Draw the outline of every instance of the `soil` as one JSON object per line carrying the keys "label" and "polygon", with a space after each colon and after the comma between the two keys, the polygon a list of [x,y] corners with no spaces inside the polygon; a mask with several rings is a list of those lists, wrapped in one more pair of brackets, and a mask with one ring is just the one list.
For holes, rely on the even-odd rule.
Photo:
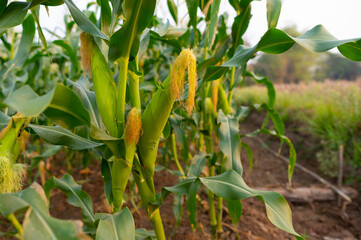
{"label": "soil", "polygon": [[[352,204],[348,205],[344,214],[337,205],[336,201],[322,202],[313,202],[305,204],[297,204],[289,203],[293,214],[293,222],[295,229],[307,239],[339,239],[348,240],[361,239],[361,198],[354,200]],[[293,236],[276,228],[271,224],[266,216],[264,204],[256,198],[243,200],[243,215],[237,227],[233,227],[230,217],[223,210],[223,217],[224,221],[222,239],[237,239],[236,230],[241,239],[252,240],[294,239]],[[254,162],[252,171],[248,171],[248,161],[247,154],[243,151],[241,156],[245,171],[244,178],[249,187],[287,187],[287,165],[270,154],[261,146],[257,140],[250,138],[243,138],[244,142],[248,143],[253,152]],[[88,173],[84,174],[81,167],[74,167],[72,173],[73,177],[82,184],[83,188],[93,199],[95,212],[111,212],[107,205],[104,193],[103,181],[100,172],[100,164],[98,160],[92,160]],[[172,239],[211,239],[211,233],[209,217],[207,209],[207,195],[202,189],[198,194],[203,201],[203,206],[198,203],[198,211],[197,215],[198,225],[196,231],[192,230],[187,216],[185,207],[182,221],[173,234]],[[50,206],[50,214],[55,217],[63,219],[80,219],[80,209],[73,207],[66,202],[66,195],[58,190],[54,190],[51,195]],[[172,210],[173,202],[173,197],[171,194],[160,208],[166,235],[168,239],[173,232],[176,221]],[[178,178],[167,171],[162,171],[155,174],[156,190],[160,191],[162,186],[171,186],[176,184]],[[295,169],[293,180],[293,186],[303,186],[322,185],[312,178],[299,170]],[[132,204],[127,203],[134,216],[136,227],[140,228],[153,229],[147,218],[143,207],[137,213]],[[258,115],[252,114],[245,122],[240,125],[240,134],[248,133],[260,126],[262,120]],[[49,174],[60,178],[66,171],[66,164],[62,160],[65,153],[60,153],[53,160],[54,164]],[[317,164],[307,150],[298,152],[298,163],[312,170],[317,172]],[[301,136],[289,131],[287,134],[293,142],[305,146],[308,150],[307,144],[311,144],[306,136]],[[262,137],[275,151],[279,146],[278,139],[270,138]],[[12,228],[6,220],[0,217],[0,231],[4,232]],[[285,146],[282,155],[287,156],[287,151]],[[170,168],[176,169],[175,165],[170,164]],[[334,183],[334,179],[327,179]],[[8,239],[1,236],[0,239]]]}

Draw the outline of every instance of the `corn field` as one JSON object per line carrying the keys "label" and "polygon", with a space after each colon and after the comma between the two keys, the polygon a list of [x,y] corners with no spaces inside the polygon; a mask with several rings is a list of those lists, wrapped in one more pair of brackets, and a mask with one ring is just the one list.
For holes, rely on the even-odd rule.
{"label": "corn field", "polygon": [[[245,45],[243,37],[251,19],[251,0],[228,0],[236,15],[231,26],[227,26],[227,16],[218,14],[222,0],[185,0],[190,20],[185,28],[172,27],[168,20],[155,15],[157,0],[98,0],[90,4],[96,9],[82,12],[72,0],[47,0],[13,1],[1,0],[0,5],[0,74],[1,78],[0,147],[0,214],[15,228],[5,236],[23,239],[167,239],[160,213],[165,199],[172,194],[181,209],[184,198],[191,229],[197,230],[197,204],[200,200],[199,190],[206,191],[212,239],[221,239],[223,211],[225,207],[235,227],[242,217],[242,199],[255,198],[264,204],[269,222],[297,239],[305,239],[294,228],[290,207],[282,195],[273,191],[262,191],[249,187],[244,180],[240,152],[246,150],[251,168],[253,159],[251,149],[241,138],[263,134],[275,137],[289,150],[288,180],[291,187],[296,160],[296,152],[292,143],[285,135],[285,128],[276,105],[276,89],[267,77],[257,76],[247,69],[247,63],[259,53],[280,54],[297,44],[310,51],[320,53],[335,48],[346,58],[361,62],[361,38],[338,40],[319,24],[296,39],[276,27],[281,11],[282,0],[267,0],[267,15],[268,29],[254,47]],[[85,164],[93,158],[99,161],[106,199],[110,212],[95,212],[92,199],[71,176],[71,163],[62,178],[47,175],[43,161],[55,154],[63,148],[69,160],[80,154]],[[265,101],[255,106],[267,113],[262,125],[256,130],[243,135],[239,134],[239,125],[252,107],[241,107],[233,101],[234,89],[242,85],[246,77],[265,88]],[[39,18],[39,8],[56,8],[65,4],[71,15],[64,18],[66,28],[64,38],[53,33],[54,40],[50,41],[44,36],[43,19]],[[81,209],[81,221],[58,219],[49,214],[50,196],[55,189],[65,192],[69,204]],[[172,172],[180,179],[176,185],[168,186],[165,182],[160,192],[155,189],[155,173],[159,167],[167,168],[170,163],[160,162],[165,155],[178,169]],[[137,197],[151,224],[152,229],[136,229],[132,213],[127,202],[133,202]],[[168,9],[175,23],[179,22],[177,1],[167,0]],[[28,158],[30,149],[38,154],[36,158]],[[20,32],[14,27],[22,25]],[[198,28],[202,23],[206,28]]]}

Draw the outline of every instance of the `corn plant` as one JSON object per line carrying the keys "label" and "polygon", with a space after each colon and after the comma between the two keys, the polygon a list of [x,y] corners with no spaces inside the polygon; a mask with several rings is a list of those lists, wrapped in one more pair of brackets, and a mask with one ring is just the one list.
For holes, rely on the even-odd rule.
{"label": "corn plant", "polygon": [[[243,169],[240,158],[241,146],[251,155],[250,147],[242,142],[238,130],[239,121],[247,114],[248,108],[234,109],[232,102],[232,91],[235,86],[241,84],[244,77],[250,77],[267,88],[268,103],[253,107],[264,109],[268,115],[259,130],[245,135],[252,136],[262,133],[274,135],[290,147],[289,180],[291,182],[296,156],[293,145],[285,135],[284,127],[279,115],[274,109],[276,94],[272,83],[267,78],[256,76],[247,70],[247,62],[260,51],[271,54],[281,54],[296,44],[315,52],[323,52],[335,47],[346,57],[360,62],[360,39],[337,40],[320,25],[295,39],[276,27],[281,8],[281,0],[267,0],[267,10],[268,30],[254,47],[245,46],[242,37],[251,18],[251,0],[229,1],[237,14],[233,22],[231,37],[227,33],[225,16],[217,16],[221,0],[207,1],[186,0],[190,22],[186,29],[176,29],[154,16],[157,0],[97,0],[100,17],[93,13],[84,15],[72,0],[36,0],[28,2],[12,2],[2,1],[0,7],[0,32],[5,32],[1,39],[10,55],[1,69],[2,78],[13,86],[3,97],[5,110],[0,119],[2,125],[0,153],[0,213],[15,226],[18,238],[33,239],[75,239],[86,238],[105,239],[166,238],[160,214],[161,203],[171,193],[175,193],[178,200],[180,195],[185,195],[192,228],[196,228],[197,193],[201,187],[207,190],[210,210],[212,236],[220,238],[222,230],[222,206],[224,198],[233,222],[236,226],[242,214],[241,199],[256,197],[265,204],[268,218],[277,227],[293,235],[298,239],[303,239],[293,228],[291,211],[285,199],[277,192],[259,191],[248,187],[242,177]],[[36,183],[21,191],[25,166],[17,162],[25,141],[31,133],[54,145],[65,146],[74,150],[89,149],[100,156],[102,173],[107,202],[112,209],[112,214],[94,212],[92,200],[68,173],[59,179],[52,177],[41,187]],[[39,89],[25,81],[21,84],[15,84],[10,77],[26,65],[32,51],[46,56],[54,45],[61,47],[70,61],[60,64],[62,71],[51,89]],[[38,12],[40,7],[55,7],[64,3],[68,8],[75,22],[67,24],[67,38],[53,41],[49,46],[43,34]],[[181,175],[180,181],[174,186],[163,187],[160,194],[155,191],[154,176],[158,151],[162,138],[169,137],[175,163]],[[55,187],[67,194],[69,203],[81,209],[83,223],[56,219],[50,216],[48,207],[51,191]],[[155,232],[135,228],[131,212],[124,205],[127,185],[132,175],[142,202]],[[19,24],[23,25],[20,44],[14,55],[14,44],[8,44],[8,39],[15,41],[11,28]],[[36,25],[42,45],[37,50],[31,49]],[[177,138],[182,138],[184,166],[177,155]],[[168,5],[174,20],[178,21],[176,4],[169,0]],[[21,225],[15,214],[25,208],[27,212]],[[207,23],[203,33],[197,28],[200,21]],[[189,151],[187,144],[197,146],[197,152]],[[274,129],[265,129],[269,120],[273,121]],[[188,126],[186,131],[178,126],[180,122]],[[51,82],[47,74],[38,77]],[[80,49],[72,34],[80,39]],[[74,23],[82,32],[72,30]],[[197,16],[198,7],[202,12],[202,17]],[[187,133],[193,141],[187,142]],[[47,121],[39,122],[42,117]]]}

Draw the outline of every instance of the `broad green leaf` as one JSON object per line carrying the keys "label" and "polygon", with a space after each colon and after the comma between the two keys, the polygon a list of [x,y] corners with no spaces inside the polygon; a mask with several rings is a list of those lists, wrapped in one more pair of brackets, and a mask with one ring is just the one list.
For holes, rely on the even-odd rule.
{"label": "broad green leaf", "polygon": [[88,18],[82,13],[74,3],[72,0],[64,0],[64,1],[68,8],[74,20],[81,29],[86,32],[94,36],[101,38],[105,40],[109,40],[99,28]]}
{"label": "broad green leaf", "polygon": [[[358,55],[361,51],[361,38],[348,39],[344,40],[338,40],[333,36],[321,25],[318,25],[313,28],[302,35],[296,38],[290,36],[281,30],[273,28],[270,28],[262,37],[258,44],[251,48],[241,45],[237,49],[233,57],[218,68],[233,67],[240,67],[246,64],[253,55],[258,51],[260,51],[271,54],[279,54],[284,52],[291,48],[296,43],[308,50],[314,52],[324,52],[336,47],[338,47],[342,55],[352,60],[359,61],[361,59]],[[214,74],[213,71],[208,71],[208,68],[204,78],[207,79],[212,79],[210,75]]]}
{"label": "broad green leaf", "polygon": [[225,55],[228,49],[230,43],[230,39],[228,37],[218,42],[217,43],[215,47],[214,54],[209,58],[201,62],[197,67],[197,72],[198,76],[203,76],[204,74],[204,70],[209,66],[217,64]]}
{"label": "broad green leaf", "polygon": [[55,91],[55,89],[44,95],[39,97],[31,88],[28,84],[14,91],[8,98],[7,97],[4,101],[5,104],[26,116],[31,117],[35,117],[41,114],[47,108],[51,101],[53,95]]}
{"label": "broad green leaf", "polygon": [[278,134],[281,136],[283,136],[285,134],[285,130],[283,122],[280,116],[277,111],[271,108],[267,105],[266,104],[262,104],[261,107],[265,109],[271,118],[274,125]]}
{"label": "broad green leaf", "polygon": [[84,106],[88,111],[89,112],[92,126],[94,125],[95,127],[100,128],[101,126],[101,118],[96,102],[95,94],[94,92],[89,90],[86,86],[85,78],[82,76],[78,81],[74,82],[68,79],[66,81],[68,82],[66,83],[71,85],[73,90],[80,98]]}
{"label": "broad green leaf", "polygon": [[34,130],[38,135],[46,141],[52,144],[57,145],[63,145],[75,150],[82,150],[97,147],[103,145],[102,143],[97,143],[74,134],[71,132],[65,129],[58,126],[42,126],[38,125],[28,124],[28,126]]}
{"label": "broad green leaf", "polygon": [[186,0],[187,7],[188,9],[189,19],[190,25],[193,26],[194,32],[197,28],[197,16],[198,0]]}
{"label": "broad green leaf", "polygon": [[267,0],[267,16],[268,28],[275,28],[277,25],[279,17],[281,12],[282,2],[281,0]]}
{"label": "broad green leaf", "polygon": [[9,64],[11,68],[17,68],[23,66],[26,60],[33,42],[33,40],[35,33],[35,23],[34,18],[31,14],[23,21],[22,25],[23,29],[19,46],[16,53],[15,57]]}
{"label": "broad green leaf", "polygon": [[52,99],[48,107],[43,113],[53,121],[63,127],[70,129],[72,129],[77,126],[86,125],[90,126],[90,117],[89,113],[78,96],[69,88],[63,85],[58,84],[55,89]]}
{"label": "broad green leaf", "polygon": [[348,58],[353,61],[361,61],[361,38],[360,40],[353,42],[346,43],[339,46],[338,45],[338,49],[342,55],[346,56]]}
{"label": "broad green leaf", "polygon": [[122,6],[123,0],[110,0],[110,1],[112,5],[112,20],[111,29],[113,30],[119,17],[121,14],[122,10]]}
{"label": "broad green leaf", "polygon": [[111,27],[112,15],[112,11],[109,4],[109,0],[101,0],[101,29],[108,37],[111,33]]}
{"label": "broad green leaf", "polygon": [[111,206],[113,201],[112,192],[112,186],[111,167],[111,163],[106,160],[107,159],[102,158],[101,163],[101,172],[102,178],[104,182],[104,190],[107,201],[110,206]]}
{"label": "broad green leaf", "polygon": [[256,47],[251,48],[246,46],[240,45],[237,49],[235,53],[232,58],[225,62],[221,67],[240,67],[246,64],[248,61],[253,55],[255,53]]}
{"label": "broad green leaf", "polygon": [[2,14],[6,8],[8,1],[9,0],[2,0],[4,1],[0,1],[0,18]]}
{"label": "broad green leaf", "polygon": [[226,73],[228,69],[227,67],[217,66],[209,66],[206,71],[203,81],[212,81],[216,80],[220,78]]}
{"label": "broad green leaf", "polygon": [[178,9],[174,1],[175,0],[167,0],[167,3],[169,11],[175,22],[176,23],[178,23],[178,13],[177,9]]}
{"label": "broad green leaf", "polygon": [[23,223],[24,235],[24,239],[33,239],[46,240],[50,239],[55,240],[67,239],[72,240],[78,239],[81,233],[77,232],[77,228],[75,222],[56,219],[50,216],[49,211],[49,204],[42,189],[39,184],[35,183],[32,186],[20,192],[9,194],[0,194],[0,213],[5,216],[18,210],[25,207],[29,207],[26,214]]}
{"label": "broad green leaf", "polygon": [[[12,2],[5,8],[0,16],[0,32],[7,29],[18,25],[22,23],[26,15],[29,8],[30,4],[29,2],[22,2],[14,1],[16,2]],[[2,1],[5,2],[7,1]]]}
{"label": "broad green leaf", "polygon": [[242,37],[246,31],[249,25],[249,22],[252,16],[251,13],[251,5],[248,0],[248,4],[244,3],[245,4],[244,8],[240,13],[239,15],[235,17],[232,26],[232,48],[230,49],[229,56],[233,56],[233,55],[237,48],[240,44],[243,44],[243,40]]}
{"label": "broad green leaf", "polygon": [[207,44],[208,48],[211,48],[212,44],[213,44],[215,35],[216,33],[216,29],[218,22],[218,16],[219,8],[221,1],[222,0],[215,0],[212,2],[211,13],[210,22],[208,28],[208,40]]}
{"label": "broad green leaf", "polygon": [[44,112],[50,119],[62,126],[71,129],[77,126],[86,125],[90,125],[90,118],[89,113],[86,109],[77,95],[69,88],[63,85],[57,84],[54,89],[45,95],[39,97],[27,84],[11,94],[4,102],[6,104],[10,107],[28,117],[35,117]]}
{"label": "broad green leaf", "polygon": [[253,78],[257,83],[265,85],[267,89],[268,101],[268,106],[271,108],[273,108],[276,100],[276,92],[273,83],[266,77],[262,77],[258,76],[251,72],[246,71],[246,76],[249,76]]}
{"label": "broad green leaf", "polygon": [[240,174],[242,174],[243,168],[241,162],[240,154],[241,148],[241,144],[238,127],[238,120],[234,117],[229,115],[225,116],[221,109],[218,113],[218,117],[217,121],[220,123],[219,130],[220,138],[219,143],[220,149],[226,157],[226,159],[224,162],[224,169],[227,170],[233,169]]}
{"label": "broad green leaf", "polygon": [[133,217],[129,209],[127,207],[112,215],[108,213],[106,217],[101,219],[99,223],[96,236],[96,240],[126,240],[135,239],[135,226]]}
{"label": "broad green leaf", "polygon": [[201,183],[198,179],[191,184],[191,185],[188,191],[186,201],[186,205],[189,216],[189,220],[193,229],[194,231],[197,224],[196,216],[197,210],[197,201],[196,196],[200,187]]}
{"label": "broad green leaf", "polygon": [[277,227],[296,236],[300,237],[295,231],[292,224],[292,214],[289,206],[283,196],[278,193],[270,191],[260,191],[253,189],[249,188],[239,174],[233,170],[230,170],[222,174],[214,177],[200,178],[201,182],[211,191],[215,194],[225,199],[232,200],[241,200],[250,197],[256,197],[260,200],[265,203],[267,215],[270,221]]}
{"label": "broad green leaf", "polygon": [[[173,200],[173,204],[172,208],[174,216],[175,216],[176,222],[174,229],[176,229],[178,227],[182,220],[183,214],[183,196],[179,194],[174,194]],[[174,230],[173,231],[174,233]]]}
{"label": "broad green leaf", "polygon": [[242,215],[242,202],[239,200],[229,200],[225,199],[226,205],[231,219],[234,226],[237,227],[237,225]]}
{"label": "broad green leaf", "polygon": [[48,158],[55,155],[57,153],[62,149],[62,146],[54,145],[46,145],[42,153],[38,156],[31,159],[31,164],[30,169],[31,169],[37,166],[40,161],[45,158]]}
{"label": "broad green leaf", "polygon": [[253,166],[253,155],[251,150],[248,144],[243,142],[241,143],[242,147],[246,150],[248,156],[249,162],[249,171],[251,171]]}
{"label": "broad green leaf", "polygon": [[124,57],[128,58],[130,55],[134,58],[137,54],[139,49],[140,35],[148,25],[152,18],[155,10],[156,0],[124,0],[124,11],[125,21],[121,29],[120,29],[111,36],[108,56],[111,61],[116,61],[120,57]]}
{"label": "broad green leaf", "polygon": [[135,238],[136,240],[151,239],[151,240],[156,239],[156,236],[154,231],[147,231],[146,229],[142,228],[138,229],[136,229],[135,232]]}
{"label": "broad green leaf", "polygon": [[50,193],[52,189],[56,188],[60,190],[65,193],[68,197],[67,202],[74,206],[81,208],[81,215],[84,222],[92,224],[95,222],[95,218],[92,199],[87,193],[83,191],[81,186],[76,183],[71,175],[66,174],[61,178],[59,179],[54,176],[47,181],[44,187],[48,200],[50,197]]}
{"label": "broad green leaf", "polygon": [[194,156],[191,162],[190,168],[188,172],[188,176],[191,177],[199,177],[205,166],[206,162],[206,155],[204,152],[200,152],[199,154]]}

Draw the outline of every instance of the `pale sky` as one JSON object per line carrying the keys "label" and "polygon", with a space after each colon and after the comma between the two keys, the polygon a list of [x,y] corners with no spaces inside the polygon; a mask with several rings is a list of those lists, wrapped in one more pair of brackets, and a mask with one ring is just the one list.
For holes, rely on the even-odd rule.
{"label": "pale sky", "polygon": [[[332,35],[339,39],[343,39],[361,37],[361,0],[283,0],[283,4],[279,21],[278,28],[281,28],[296,24],[298,28],[302,32],[313,27],[318,24],[324,25]],[[246,41],[253,45],[257,43],[262,35],[267,31],[266,12],[266,0],[252,2],[252,17],[249,28],[245,34]],[[50,16],[49,18],[42,7],[40,21],[43,27],[53,30],[57,27],[64,30],[63,15],[68,11],[65,5],[54,7],[49,7]],[[156,14],[161,17],[169,18],[172,25],[174,23],[168,11],[167,4],[167,0],[158,0]],[[180,25],[185,25],[188,21],[188,17],[186,13],[186,5],[184,0],[174,0],[179,3],[178,18],[183,20]],[[230,25],[236,15],[232,7],[229,5],[228,0],[222,0],[221,4],[220,13],[228,12]],[[76,0],[75,2],[80,9],[85,9],[86,5],[92,1],[86,0]],[[61,29],[55,32],[61,35]]]}

